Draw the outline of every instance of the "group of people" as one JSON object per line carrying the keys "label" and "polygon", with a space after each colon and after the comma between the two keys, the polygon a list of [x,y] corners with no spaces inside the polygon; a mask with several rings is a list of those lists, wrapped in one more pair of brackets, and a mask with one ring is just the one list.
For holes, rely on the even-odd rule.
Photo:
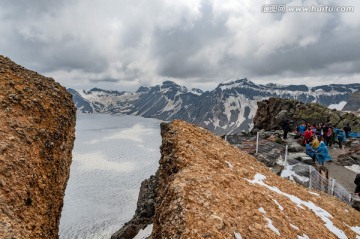
{"label": "group of people", "polygon": [[351,128],[348,123],[344,128],[337,128],[333,127],[331,123],[327,124],[321,123],[312,125],[304,123],[297,127],[296,131],[298,135],[298,136],[303,137],[303,143],[304,145],[308,144],[313,141],[315,135],[318,140],[323,141],[326,146],[332,147],[333,144],[337,141],[340,149],[344,148],[343,147],[343,142],[345,142],[348,137],[349,133],[350,131],[351,133]]}
{"label": "group of people", "polygon": [[303,143],[306,147],[306,153],[314,160],[314,164],[316,159],[320,165],[324,165],[325,161],[331,160],[331,156],[330,156],[328,151],[328,147],[332,147],[333,144],[337,141],[341,150],[343,147],[343,142],[345,142],[351,129],[348,123],[344,128],[337,128],[333,127],[331,123],[327,124],[321,123],[312,125],[303,123],[296,128],[297,136],[303,138]]}

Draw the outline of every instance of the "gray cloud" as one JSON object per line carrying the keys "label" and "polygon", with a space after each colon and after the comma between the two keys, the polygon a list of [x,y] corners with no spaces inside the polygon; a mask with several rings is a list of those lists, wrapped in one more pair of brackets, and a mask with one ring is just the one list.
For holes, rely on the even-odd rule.
{"label": "gray cloud", "polygon": [[[331,5],[338,4],[355,6],[355,13],[261,13],[261,3],[248,0],[241,2],[234,0],[219,1],[211,0],[189,0],[179,1],[157,0],[150,1],[130,0],[56,1],[52,0],[26,1],[15,0],[0,2],[0,31],[4,37],[0,39],[1,54],[5,55],[22,65],[54,78],[69,87],[78,87],[102,86],[135,89],[140,85],[148,85],[157,84],[166,79],[201,88],[211,87],[228,78],[246,76],[250,79],[260,83],[270,81],[307,83],[309,78],[316,79],[317,84],[326,84],[331,81],[348,83],[357,82],[360,75],[360,49],[357,44],[360,37],[360,3],[355,0],[336,2],[330,0],[302,1],[303,6],[314,4]],[[299,5],[298,1],[291,1],[286,4]]]}

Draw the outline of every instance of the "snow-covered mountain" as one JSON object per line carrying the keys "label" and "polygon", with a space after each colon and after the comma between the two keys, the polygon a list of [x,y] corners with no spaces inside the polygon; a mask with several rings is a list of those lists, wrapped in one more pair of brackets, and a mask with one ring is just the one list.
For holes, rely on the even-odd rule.
{"label": "snow-covered mountain", "polygon": [[69,89],[69,92],[73,94],[74,101],[79,111],[86,113],[102,112],[103,113],[135,115],[150,118],[154,118],[165,120],[181,119],[207,128],[218,134],[234,133],[238,133],[243,130],[249,130],[252,126],[252,120],[256,113],[258,101],[272,97],[286,98],[295,99],[306,103],[311,102],[315,102],[333,108],[341,109],[347,102],[353,92],[360,91],[360,84],[335,84],[312,87],[304,85],[282,85],[274,84],[258,85],[250,81],[245,78],[225,81],[217,86],[214,90],[204,92],[198,89],[192,89],[190,90],[171,81],[166,81],[159,85],[151,87],[141,87],[135,92],[130,92],[108,91],[95,88],[87,91]]}

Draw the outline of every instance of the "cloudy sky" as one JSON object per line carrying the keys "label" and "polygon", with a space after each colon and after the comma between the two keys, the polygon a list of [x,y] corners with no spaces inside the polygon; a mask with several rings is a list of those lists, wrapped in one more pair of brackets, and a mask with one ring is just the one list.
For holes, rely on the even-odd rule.
{"label": "cloudy sky", "polygon": [[[65,86],[80,89],[87,89],[95,86],[107,89],[135,90],[141,85],[154,85],[168,79],[189,87],[196,87],[206,90],[215,88],[219,83],[228,79],[245,77],[257,83],[307,84],[312,85],[335,83],[360,83],[360,0],[315,0],[311,1],[269,0],[80,0],[0,0],[0,54],[10,57],[15,62],[40,73],[54,78]],[[299,12],[263,13],[262,9],[268,9],[268,4],[282,4],[286,2],[288,6],[354,6],[354,12]]]}

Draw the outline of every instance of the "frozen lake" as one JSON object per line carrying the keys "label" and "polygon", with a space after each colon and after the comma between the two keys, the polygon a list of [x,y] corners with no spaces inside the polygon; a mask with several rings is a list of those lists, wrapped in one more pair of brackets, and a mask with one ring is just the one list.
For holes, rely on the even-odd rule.
{"label": "frozen lake", "polygon": [[77,114],[76,137],[69,181],[66,190],[60,225],[59,235],[61,239],[99,239],[103,238],[107,239],[132,217],[136,207],[137,198],[141,182],[157,171],[160,154],[159,148],[161,143],[160,128],[160,120],[148,119],[132,116],[114,116],[102,114]]}

